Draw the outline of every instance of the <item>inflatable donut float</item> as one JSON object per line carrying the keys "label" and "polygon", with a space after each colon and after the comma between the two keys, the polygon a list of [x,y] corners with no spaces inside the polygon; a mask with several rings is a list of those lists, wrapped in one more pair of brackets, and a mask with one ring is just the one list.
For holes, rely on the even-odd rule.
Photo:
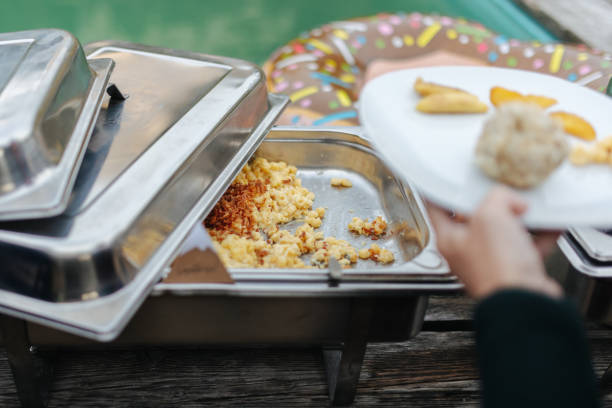
{"label": "inflatable donut float", "polygon": [[523,42],[497,34],[478,23],[468,22],[464,19],[414,13],[410,14],[382,14],[371,17],[331,23],[312,30],[278,49],[263,66],[270,92],[288,95],[291,100],[281,119],[283,124],[310,125],[354,126],[359,124],[355,105],[366,70],[373,61],[418,59],[437,52],[448,52],[481,65],[514,68],[549,74],[604,92],[612,75],[612,56],[582,45],[544,44],[537,42]]}

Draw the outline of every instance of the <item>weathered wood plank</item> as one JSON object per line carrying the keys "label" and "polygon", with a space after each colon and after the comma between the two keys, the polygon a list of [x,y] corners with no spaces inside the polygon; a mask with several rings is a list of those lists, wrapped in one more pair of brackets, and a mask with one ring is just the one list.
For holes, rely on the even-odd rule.
{"label": "weathered wood plank", "polygon": [[[116,407],[139,406],[157,407],[176,406],[276,406],[319,407],[328,405],[326,382],[321,355],[319,349],[221,349],[167,348],[137,348],[110,350],[66,349],[58,352],[55,378],[52,389],[50,407],[78,406],[83,407]],[[410,342],[370,345],[367,350],[354,406],[469,407],[478,406],[479,391],[477,372],[474,361],[474,341],[472,332],[423,332]],[[612,330],[597,330],[589,333],[596,371],[600,376],[612,360]],[[0,349],[0,406],[12,407],[18,405],[5,352]],[[612,393],[605,395],[605,406],[612,407]]]}
{"label": "weathered wood plank", "polygon": [[563,40],[572,42],[576,41],[584,43],[594,48],[612,52],[612,6],[612,0],[584,0],[580,1],[572,0],[516,0],[522,7],[528,11],[543,25],[554,34]]}

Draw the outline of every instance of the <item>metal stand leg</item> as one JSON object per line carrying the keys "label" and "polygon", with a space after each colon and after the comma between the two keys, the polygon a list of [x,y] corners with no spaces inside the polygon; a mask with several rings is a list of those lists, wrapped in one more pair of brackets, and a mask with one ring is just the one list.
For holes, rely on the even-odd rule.
{"label": "metal stand leg", "polygon": [[612,363],[611,363],[606,370],[602,376],[600,380],[600,388],[603,393],[605,393],[609,392],[612,388]]}
{"label": "metal stand leg", "polygon": [[0,324],[2,329],[4,345],[6,349],[19,399],[23,408],[37,408],[46,406],[52,375],[52,366],[36,353],[29,343],[25,321],[8,316],[0,315]]}
{"label": "metal stand leg", "polygon": [[353,300],[346,339],[341,349],[324,349],[323,354],[327,376],[330,400],[333,405],[340,406],[352,404],[356,393],[356,389],[366,348],[373,307],[373,301],[365,299]]}

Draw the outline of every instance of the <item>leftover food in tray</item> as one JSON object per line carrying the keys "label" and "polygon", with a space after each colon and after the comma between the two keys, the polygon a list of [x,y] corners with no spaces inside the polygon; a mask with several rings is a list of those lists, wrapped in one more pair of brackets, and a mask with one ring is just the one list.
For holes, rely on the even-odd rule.
{"label": "leftover food in tray", "polygon": [[364,259],[370,259],[384,264],[394,262],[394,256],[392,252],[386,249],[382,248],[376,244],[371,244],[370,248],[366,248],[362,249],[358,252],[359,258]]}
{"label": "leftover food in tray", "polygon": [[514,102],[502,105],[497,111],[485,124],[481,135],[477,143],[475,158],[477,164],[485,174],[492,178],[518,188],[527,188],[534,187],[545,179],[565,160],[569,149],[565,135],[560,125],[540,108],[534,105]]}
{"label": "leftover food in tray", "polygon": [[[245,166],[211,212],[204,222],[209,232],[218,255],[226,266],[232,268],[294,268],[327,267],[331,255],[346,269],[359,260],[357,250],[347,241],[333,237],[325,237],[323,233],[315,230],[322,225],[325,214],[325,208],[312,209],[315,194],[302,186],[300,179],[296,177],[297,168],[281,161],[275,162],[259,157],[254,159]],[[388,263],[393,261],[393,254],[385,249],[379,248],[366,258],[379,262]],[[292,232],[282,226],[292,221],[304,222]],[[386,225],[380,216],[375,229],[380,228],[380,220]],[[310,255],[309,264],[305,263],[307,254]]]}
{"label": "leftover food in tray", "polygon": [[367,218],[364,220],[358,217],[353,217],[352,221],[348,225],[348,229],[352,232],[359,235],[365,235],[375,240],[378,239],[385,234],[387,227],[387,223],[382,217],[378,216],[370,223]]}
{"label": "leftover food in tray", "polygon": [[351,181],[345,178],[332,178],[330,182],[330,185],[334,187],[347,188],[353,187]]}

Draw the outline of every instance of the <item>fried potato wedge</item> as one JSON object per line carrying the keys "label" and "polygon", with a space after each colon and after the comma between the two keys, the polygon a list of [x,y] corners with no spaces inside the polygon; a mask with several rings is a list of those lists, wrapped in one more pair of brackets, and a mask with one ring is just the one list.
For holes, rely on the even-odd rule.
{"label": "fried potato wedge", "polygon": [[451,92],[447,93],[442,93],[432,94],[421,99],[415,108],[420,112],[433,114],[454,113],[482,113],[487,112],[488,106],[479,100],[477,96],[463,92]]}
{"label": "fried potato wedge", "polygon": [[537,105],[544,109],[549,107],[557,103],[556,99],[538,95],[524,95],[518,92],[497,86],[490,89],[490,99],[492,104],[496,107],[509,102],[520,102],[536,104]]}
{"label": "fried potato wedge", "polygon": [[587,141],[591,141],[596,139],[596,133],[593,127],[584,119],[577,115],[571,113],[560,111],[550,113],[550,116],[560,121],[565,132]]}
{"label": "fried potato wedge", "polygon": [[420,96],[428,96],[434,94],[457,92],[462,93],[468,93],[465,91],[460,89],[425,81],[419,76],[414,83],[414,88],[416,92],[420,94]]}
{"label": "fried potato wedge", "polygon": [[537,105],[544,109],[554,105],[558,102],[556,99],[544,96],[529,94],[524,97],[524,101],[528,103],[532,103]]}

